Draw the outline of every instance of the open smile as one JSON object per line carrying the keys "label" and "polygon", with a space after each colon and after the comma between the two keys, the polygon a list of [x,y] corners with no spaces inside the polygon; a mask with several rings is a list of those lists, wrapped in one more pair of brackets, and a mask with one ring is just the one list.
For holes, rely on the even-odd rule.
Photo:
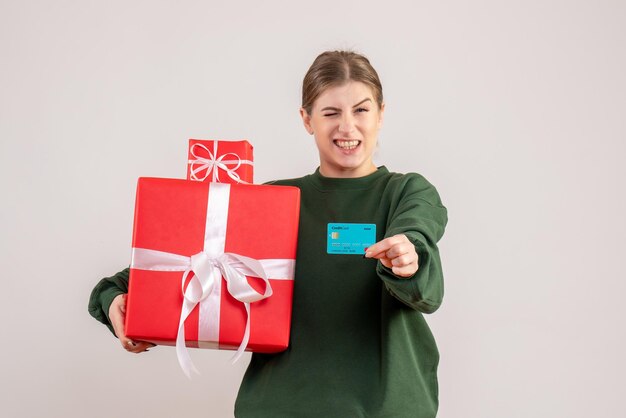
{"label": "open smile", "polygon": [[356,148],[361,144],[361,140],[347,139],[336,139],[332,141],[335,145],[343,150],[352,150]]}

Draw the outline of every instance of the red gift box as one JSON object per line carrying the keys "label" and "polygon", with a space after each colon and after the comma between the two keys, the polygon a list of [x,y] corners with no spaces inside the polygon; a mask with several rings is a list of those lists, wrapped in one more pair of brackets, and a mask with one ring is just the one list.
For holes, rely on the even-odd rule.
{"label": "red gift box", "polygon": [[300,201],[300,191],[297,187],[262,185],[235,185],[170,179],[140,178],[138,182],[134,225],[133,246],[126,314],[126,333],[129,338],[168,345],[177,345],[177,353],[184,371],[194,370],[184,346],[227,349],[238,349],[237,358],[244,350],[265,353],[279,352],[288,348]]}
{"label": "red gift box", "polygon": [[253,184],[253,146],[246,140],[234,141],[189,139],[187,180],[204,181],[238,184]]}

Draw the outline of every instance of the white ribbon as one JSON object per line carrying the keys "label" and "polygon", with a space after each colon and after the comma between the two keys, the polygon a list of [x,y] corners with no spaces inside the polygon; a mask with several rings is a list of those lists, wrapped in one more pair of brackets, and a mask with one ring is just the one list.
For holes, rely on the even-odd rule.
{"label": "white ribbon", "polygon": [[[249,184],[249,183],[241,179],[236,170],[243,164],[253,165],[253,162],[249,160],[242,160],[236,153],[227,153],[217,158],[218,152],[218,141],[213,141],[213,153],[205,146],[199,143],[195,143],[190,147],[190,152],[195,159],[191,159],[188,161],[190,165],[190,180],[203,181],[212,173],[212,182],[220,182],[219,177],[219,169],[225,171],[229,177],[238,183]],[[208,154],[208,158],[202,157],[197,155],[195,149],[197,147],[204,149]],[[196,174],[206,169],[206,174],[200,178]],[[225,160],[228,155],[233,155],[235,159]],[[229,168],[227,164],[235,164],[234,168]]]}
{"label": "white ribbon", "polygon": [[[225,278],[228,292],[237,300],[244,304],[246,311],[246,324],[243,339],[232,360],[233,364],[239,359],[245,350],[249,341],[250,331],[250,304],[269,297],[273,294],[269,279],[293,280],[295,265],[295,259],[264,259],[258,260],[238,254],[224,252],[230,184],[209,183],[209,195],[207,207],[204,250],[191,256],[187,256],[143,248],[132,248],[131,268],[155,271],[183,271],[181,287],[184,298],[180,317],[176,343],[177,356],[184,373],[190,378],[192,372],[199,374],[190,357],[186,347],[184,324],[186,319],[196,306],[200,305],[199,340],[219,341],[219,316],[221,297],[221,278]],[[265,284],[265,291],[262,295],[249,285],[246,276],[261,278]],[[192,271],[194,275],[185,289],[184,287],[187,277]]]}

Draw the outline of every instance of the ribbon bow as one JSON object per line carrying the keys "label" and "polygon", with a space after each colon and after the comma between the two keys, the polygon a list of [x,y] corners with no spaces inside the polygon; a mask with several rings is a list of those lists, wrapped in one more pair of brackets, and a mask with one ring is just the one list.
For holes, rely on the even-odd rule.
{"label": "ribbon bow", "polygon": [[[176,343],[176,351],[179,362],[185,374],[190,378],[192,372],[199,374],[190,357],[185,342],[185,321],[194,308],[217,288],[216,283],[224,277],[227,284],[227,290],[234,298],[244,304],[246,311],[246,324],[243,338],[240,345],[232,359],[233,364],[241,357],[248,343],[250,334],[250,303],[267,298],[273,294],[266,270],[261,262],[252,258],[233,253],[224,253],[213,259],[204,250],[190,257],[148,249],[133,248],[132,267],[140,269],[167,271],[184,271],[181,286],[184,297],[181,313]],[[248,282],[245,276],[259,277],[265,282],[265,292],[260,295]],[[185,283],[190,273],[194,274],[185,289]]]}
{"label": "ribbon bow", "polygon": [[[212,182],[219,182],[219,169],[225,171],[227,175],[238,183],[250,184],[242,180],[236,171],[242,164],[246,164],[253,165],[253,162],[249,160],[242,160],[236,153],[227,153],[217,157],[218,153],[218,141],[213,141],[213,153],[205,146],[199,143],[195,143],[191,146],[190,151],[191,155],[196,158],[188,161],[190,165],[190,180],[203,181],[212,173]],[[196,146],[208,152],[208,158],[202,157],[196,154]],[[206,174],[200,178],[196,174],[206,169]],[[228,156],[234,156],[234,159],[224,160]],[[230,169],[227,164],[236,164]]]}

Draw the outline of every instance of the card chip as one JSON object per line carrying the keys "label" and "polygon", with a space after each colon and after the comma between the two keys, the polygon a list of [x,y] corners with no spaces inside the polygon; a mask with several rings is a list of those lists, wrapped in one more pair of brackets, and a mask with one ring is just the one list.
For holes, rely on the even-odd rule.
{"label": "card chip", "polygon": [[331,232],[331,239],[338,239],[339,237],[339,232]]}

